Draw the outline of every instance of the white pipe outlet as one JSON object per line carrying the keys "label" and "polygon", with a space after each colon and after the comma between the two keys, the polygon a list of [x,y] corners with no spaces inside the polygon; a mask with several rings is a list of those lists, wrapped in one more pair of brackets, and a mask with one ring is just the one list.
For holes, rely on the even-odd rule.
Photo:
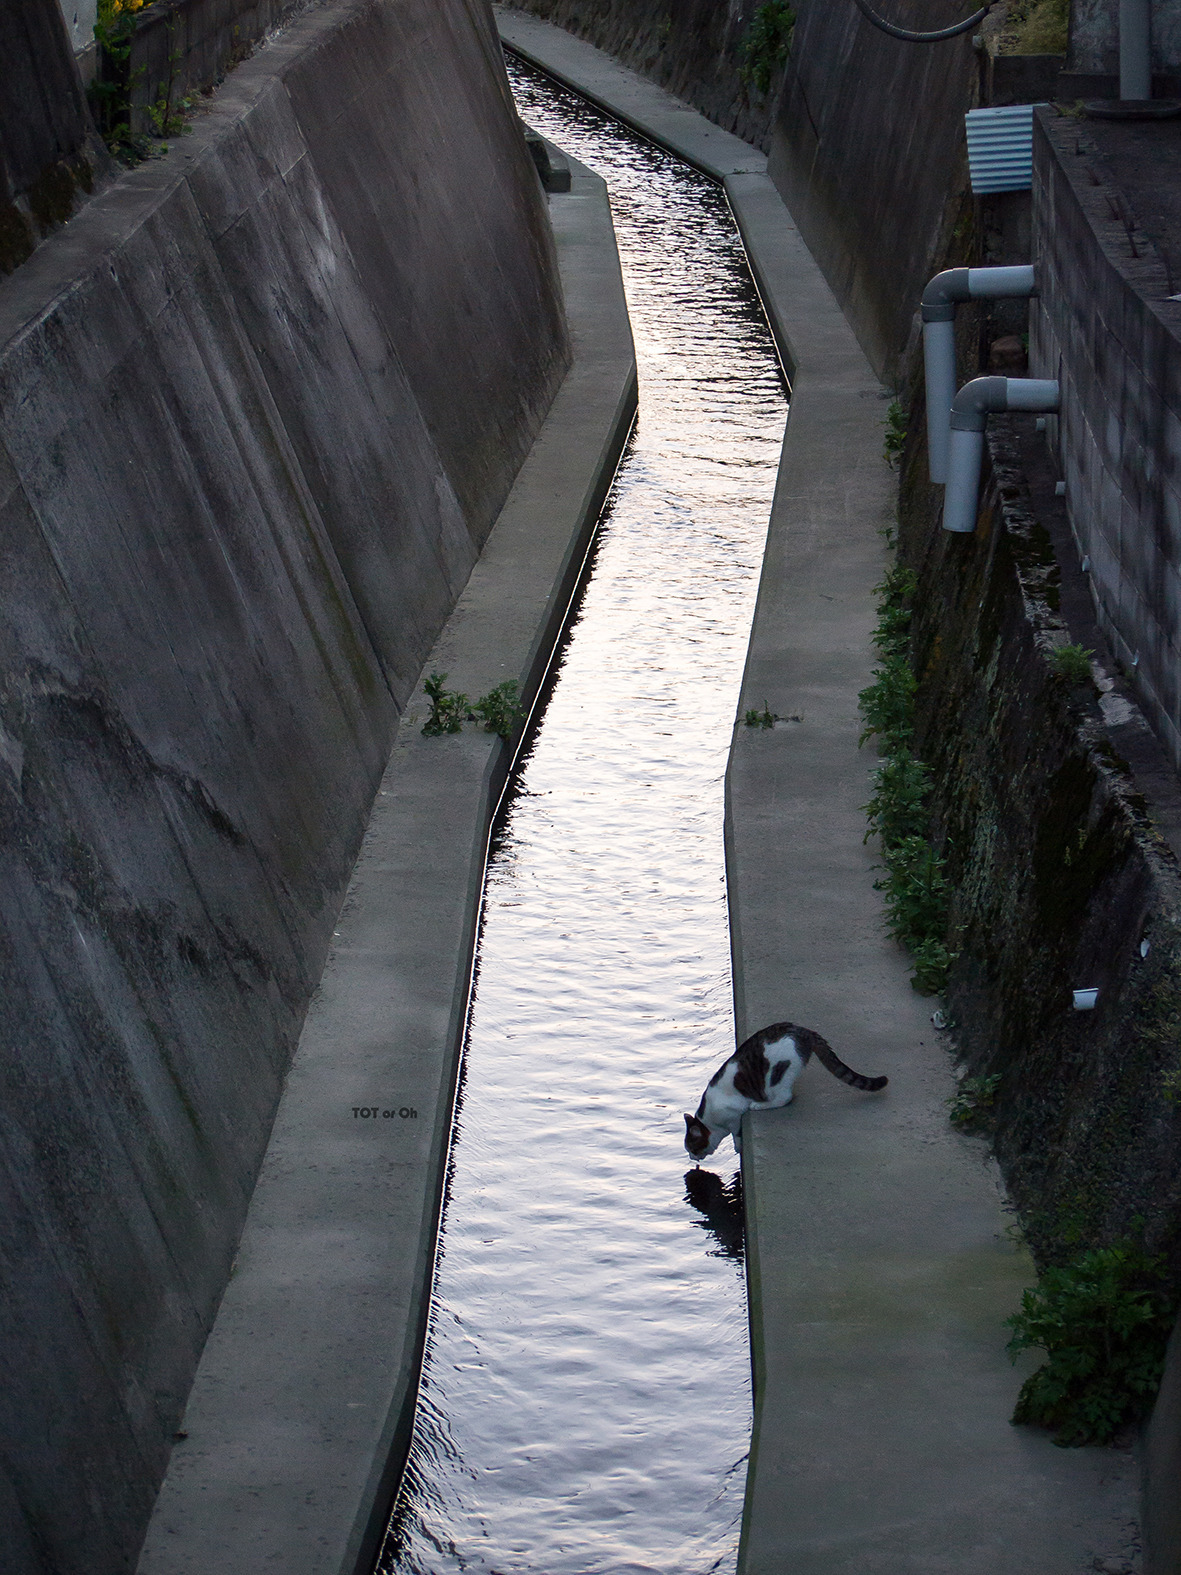
{"label": "white pipe outlet", "polygon": [[988,413],[1009,411],[1056,411],[1059,407],[1059,385],[1056,380],[980,377],[964,385],[954,397],[949,412],[950,435],[946,487],[943,515],[943,529],[957,533],[971,534],[975,529],[978,510],[980,477]]}
{"label": "white pipe outlet", "polygon": [[936,275],[925,288],[922,301],[929,467],[930,480],[941,485],[947,480],[948,468],[950,408],[956,392],[955,348],[955,319],[957,303],[978,299],[1025,298],[1037,295],[1034,269],[1030,264],[981,268],[953,268]]}

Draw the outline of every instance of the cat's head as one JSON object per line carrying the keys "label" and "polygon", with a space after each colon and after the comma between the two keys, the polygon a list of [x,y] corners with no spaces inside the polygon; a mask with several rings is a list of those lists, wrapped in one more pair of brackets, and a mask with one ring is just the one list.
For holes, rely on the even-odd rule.
{"label": "cat's head", "polygon": [[684,1142],[687,1153],[695,1160],[699,1160],[713,1153],[724,1134],[714,1135],[710,1128],[697,1117],[685,1113],[686,1130]]}

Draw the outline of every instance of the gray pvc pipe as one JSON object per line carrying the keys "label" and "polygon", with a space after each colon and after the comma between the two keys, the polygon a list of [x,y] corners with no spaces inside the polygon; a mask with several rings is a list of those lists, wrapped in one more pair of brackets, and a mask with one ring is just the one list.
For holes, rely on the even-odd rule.
{"label": "gray pvc pipe", "polygon": [[955,357],[955,315],[957,303],[967,300],[1032,297],[1037,291],[1033,265],[948,269],[932,278],[923,293],[922,304],[929,467],[930,480],[942,484],[948,478],[950,409],[956,390]]}
{"label": "gray pvc pipe", "polygon": [[923,328],[929,472],[932,483],[945,483],[947,478],[950,407],[956,392],[955,335],[954,318],[924,322]]}
{"label": "gray pvc pipe", "polygon": [[1147,100],[1151,98],[1150,27],[1150,0],[1120,0],[1119,19],[1119,47],[1120,100]]}
{"label": "gray pvc pipe", "polygon": [[954,533],[970,534],[975,530],[979,501],[979,488],[987,415],[999,411],[1056,411],[1059,406],[1059,383],[1055,380],[982,377],[965,384],[955,396],[951,406],[947,480],[943,516],[943,528]]}

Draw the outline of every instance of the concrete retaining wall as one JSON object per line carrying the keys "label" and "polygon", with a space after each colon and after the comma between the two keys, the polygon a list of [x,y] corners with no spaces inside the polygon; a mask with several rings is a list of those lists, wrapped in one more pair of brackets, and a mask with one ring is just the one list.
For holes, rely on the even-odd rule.
{"label": "concrete retaining wall", "polygon": [[266,35],[307,4],[309,0],[160,0],[137,13],[128,67],[131,77],[132,129],[149,133],[153,128],[145,108],[166,99],[172,114],[183,96],[210,88],[247,57]]}
{"label": "concrete retaining wall", "polygon": [[102,1575],[132,1565],[190,1381],[228,1273],[290,1055],[322,963],[399,712],[548,408],[569,359],[543,197],[512,112],[483,0],[348,0],[310,12],[238,72],[172,154],[122,177],[0,289],[0,550],[6,597],[0,636],[0,1235],[6,1292],[0,1317],[0,1545],[13,1575]]}
{"label": "concrete retaining wall", "polygon": [[1041,300],[1031,319],[1031,365],[1035,375],[1058,377],[1062,386],[1062,418],[1050,422],[1050,440],[1057,450],[1079,553],[1090,558],[1090,582],[1102,629],[1117,659],[1132,673],[1138,698],[1173,762],[1181,767],[1181,376],[1181,305],[1168,300],[1174,285],[1155,248],[1141,236],[1136,257],[1119,214],[1124,210],[1080,147],[1079,127],[1048,111],[1038,111],[1035,138],[1034,231]]}
{"label": "concrete retaining wall", "polygon": [[[1069,59],[1071,70],[1081,72],[1119,72],[1119,0],[1071,0]],[[1154,71],[1175,74],[1181,66],[1181,7],[1173,0],[1151,0],[1152,63]]]}
{"label": "concrete retaining wall", "polygon": [[0,57],[4,62],[3,90],[0,94],[0,277],[23,263],[43,237],[68,219],[82,195],[89,192],[108,161],[92,125],[61,8],[34,0],[9,0],[0,11]]}

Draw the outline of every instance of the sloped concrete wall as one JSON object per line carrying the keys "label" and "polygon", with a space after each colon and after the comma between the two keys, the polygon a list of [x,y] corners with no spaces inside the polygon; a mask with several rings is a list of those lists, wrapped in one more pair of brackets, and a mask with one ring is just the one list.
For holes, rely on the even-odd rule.
{"label": "sloped concrete wall", "polygon": [[227,1277],[283,1079],[349,875],[397,717],[559,384],[569,357],[542,194],[514,119],[485,0],[348,0],[311,11],[233,76],[188,137],[99,196],[0,288],[0,994],[0,1260],[0,1543],[6,1575],[100,1575],[132,1567],[191,1377]]}
{"label": "sloped concrete wall", "polygon": [[[964,112],[979,101],[979,62],[968,35],[930,46],[893,40],[864,20],[851,1],[805,0],[799,7],[792,53],[772,137],[768,169],[876,371],[888,382],[899,379],[916,334],[917,308],[924,285],[940,263],[956,213],[958,194],[967,187]],[[932,26],[932,7],[923,0],[890,5],[889,19],[916,29]]]}

